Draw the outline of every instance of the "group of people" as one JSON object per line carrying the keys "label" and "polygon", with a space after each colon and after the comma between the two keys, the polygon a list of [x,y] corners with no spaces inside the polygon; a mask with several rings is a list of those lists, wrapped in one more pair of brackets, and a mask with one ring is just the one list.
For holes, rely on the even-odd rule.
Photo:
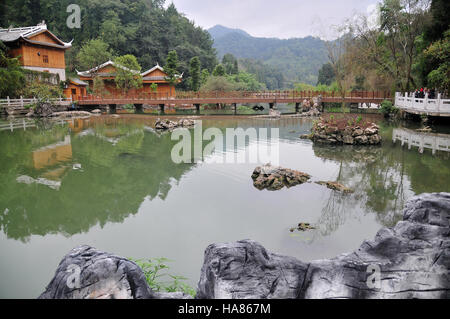
{"label": "group of people", "polygon": [[430,99],[434,99],[436,98],[436,94],[435,89],[422,88],[420,89],[416,89],[414,93],[414,97],[417,98],[425,98],[425,97],[428,92],[428,98]]}

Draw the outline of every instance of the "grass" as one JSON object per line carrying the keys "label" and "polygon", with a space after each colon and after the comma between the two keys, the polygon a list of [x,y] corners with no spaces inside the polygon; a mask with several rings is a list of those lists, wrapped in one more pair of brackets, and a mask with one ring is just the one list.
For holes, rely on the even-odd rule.
{"label": "grass", "polygon": [[188,279],[186,277],[172,275],[167,272],[170,268],[167,264],[171,260],[164,258],[156,258],[152,259],[142,260],[137,260],[129,259],[136,263],[143,271],[146,278],[147,283],[152,290],[156,292],[182,292],[191,296],[195,297],[196,293],[195,289],[190,286],[184,282]]}

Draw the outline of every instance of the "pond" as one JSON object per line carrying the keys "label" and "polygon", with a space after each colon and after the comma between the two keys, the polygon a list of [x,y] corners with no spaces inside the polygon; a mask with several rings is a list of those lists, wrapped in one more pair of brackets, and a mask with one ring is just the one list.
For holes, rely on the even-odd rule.
{"label": "pond", "polygon": [[[312,175],[312,182],[274,192],[256,190],[250,177],[257,163],[224,164],[206,162],[174,164],[170,154],[177,141],[173,141],[170,134],[158,134],[152,129],[155,117],[130,115],[117,118],[106,116],[57,122],[36,122],[32,127],[0,130],[0,298],[35,298],[42,292],[53,276],[59,262],[66,253],[76,246],[86,244],[118,255],[135,259],[163,257],[170,259],[170,273],[187,277],[189,285],[196,287],[200,274],[204,251],[209,244],[250,239],[258,241],[270,251],[293,256],[305,261],[334,257],[357,248],[365,240],[371,240],[382,226],[393,226],[401,217],[401,211],[406,200],[418,193],[450,191],[450,152],[432,151],[426,143],[422,154],[416,146],[409,147],[394,139],[422,138],[412,127],[402,127],[379,120],[383,139],[382,147],[345,147],[317,146],[298,137],[311,131],[312,120],[289,118],[274,121],[247,117],[202,117],[203,131],[209,127],[226,128],[279,128],[279,165]],[[342,194],[318,185],[314,181],[337,181],[355,190],[354,194]],[[449,145],[450,133],[436,127],[441,134],[423,134],[428,140],[439,139],[438,145]],[[259,139],[248,141],[242,149],[226,146],[217,153],[242,152],[251,145],[268,142]],[[301,233],[288,230],[301,222],[312,223],[317,229]]]}

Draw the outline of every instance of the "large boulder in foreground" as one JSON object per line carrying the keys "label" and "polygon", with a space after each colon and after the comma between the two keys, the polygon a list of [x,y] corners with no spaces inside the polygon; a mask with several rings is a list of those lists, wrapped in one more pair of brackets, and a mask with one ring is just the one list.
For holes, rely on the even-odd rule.
{"label": "large boulder in foreground", "polygon": [[393,228],[384,228],[380,230],[373,241],[366,241],[353,253],[345,254],[333,259],[306,263],[294,258],[267,252],[260,244],[250,240],[240,241],[236,243],[211,245],[206,249],[204,262],[198,287],[197,298],[301,298],[450,298],[450,193],[425,194],[414,197],[407,204],[403,213],[404,220],[400,222]]}
{"label": "large boulder in foreground", "polygon": [[181,293],[156,293],[151,290],[146,281],[143,271],[135,263],[124,258],[100,251],[88,246],[82,246],[74,249],[66,255],[60,263],[53,278],[47,287],[44,293],[39,296],[40,299],[184,299],[189,297]]}

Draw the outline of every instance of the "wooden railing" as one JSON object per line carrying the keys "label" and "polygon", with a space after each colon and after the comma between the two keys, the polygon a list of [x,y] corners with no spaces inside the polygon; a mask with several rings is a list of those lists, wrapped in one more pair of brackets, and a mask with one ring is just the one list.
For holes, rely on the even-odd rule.
{"label": "wooden railing", "polygon": [[390,92],[380,91],[359,91],[342,93],[333,91],[328,92],[312,91],[300,91],[291,90],[287,91],[261,91],[257,92],[239,91],[225,92],[221,91],[199,92],[177,91],[175,95],[167,93],[160,93],[156,92],[152,93],[143,92],[131,94],[109,94],[101,96],[90,95],[77,97],[79,101],[93,101],[116,100],[153,100],[157,101],[166,100],[184,100],[207,99],[234,99],[232,98],[242,99],[307,99],[320,96],[323,98],[363,99],[372,99],[379,100],[391,98]]}
{"label": "wooden railing", "polygon": [[424,98],[415,98],[413,93],[401,93],[397,92],[395,98],[395,106],[406,111],[417,113],[444,115],[450,116],[450,99],[443,99],[441,94],[437,94],[437,98],[433,99],[429,98],[427,93]]}

